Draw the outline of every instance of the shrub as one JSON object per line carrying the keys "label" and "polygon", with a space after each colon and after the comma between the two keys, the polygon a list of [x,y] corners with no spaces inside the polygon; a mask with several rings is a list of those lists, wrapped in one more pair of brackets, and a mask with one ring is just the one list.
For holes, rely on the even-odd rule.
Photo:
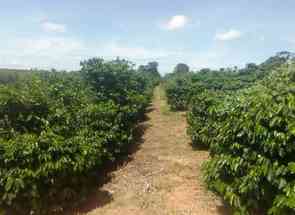
{"label": "shrub", "polygon": [[180,76],[182,77],[176,77],[178,78],[172,80],[166,84],[166,93],[168,104],[169,104],[171,109],[175,111],[180,111],[187,110],[188,107],[190,94],[191,88],[190,80],[187,78]]}
{"label": "shrub", "polygon": [[268,214],[293,214],[295,211],[295,171],[294,167],[295,162],[294,155],[295,149],[294,145],[295,137],[294,129],[295,113],[295,91],[294,72],[289,73],[283,68],[264,81],[251,88],[240,93],[230,101],[225,101],[222,108],[219,109],[219,114],[221,118],[215,128],[215,133],[211,138],[211,146],[210,150],[212,157],[204,166],[206,181],[209,187],[217,192],[234,207],[237,212],[243,214],[250,214],[252,210],[265,209]]}
{"label": "shrub", "polygon": [[54,212],[48,209],[57,202],[60,206],[71,199],[77,198],[83,190],[87,188],[87,181],[90,174],[107,160],[115,160],[119,154],[125,152],[128,146],[133,140],[133,131],[137,123],[141,119],[150,100],[150,89],[146,79],[142,79],[130,66],[128,62],[119,60],[107,62],[102,60],[92,59],[83,63],[81,72],[64,73],[54,72],[42,72],[21,83],[0,86],[0,206],[12,209],[19,213],[28,214],[32,212],[50,214]]}
{"label": "shrub", "polygon": [[205,90],[201,93],[196,94],[198,95],[192,97],[190,105],[190,109],[187,115],[187,121],[189,125],[187,131],[191,138],[193,146],[198,147],[205,148],[209,148],[212,136],[214,136],[215,128],[217,124],[221,119],[217,112],[218,107],[225,97],[225,93],[221,91],[211,91]]}

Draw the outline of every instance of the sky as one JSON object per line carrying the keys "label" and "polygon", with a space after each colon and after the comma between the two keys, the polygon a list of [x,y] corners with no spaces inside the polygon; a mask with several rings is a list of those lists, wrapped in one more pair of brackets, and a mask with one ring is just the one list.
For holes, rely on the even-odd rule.
{"label": "sky", "polygon": [[237,66],[241,67],[250,62],[259,63],[280,51],[295,51],[295,0],[289,0],[210,0],[204,1],[196,0],[51,0],[0,0],[0,68],[35,68],[46,69],[55,68],[61,70],[76,70],[80,68],[80,61],[95,57],[102,57],[108,60],[118,57],[127,59],[138,65],[145,64],[151,61],[158,61],[161,74],[171,72],[177,63],[187,63],[192,70],[209,67],[214,68]]}

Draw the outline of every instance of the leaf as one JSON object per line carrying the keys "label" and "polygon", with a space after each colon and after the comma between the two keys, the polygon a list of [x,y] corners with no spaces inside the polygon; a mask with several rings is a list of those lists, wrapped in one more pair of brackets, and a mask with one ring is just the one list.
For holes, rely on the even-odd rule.
{"label": "leaf", "polygon": [[5,187],[5,191],[7,192],[11,191],[12,188],[14,183],[14,179],[10,177],[8,177],[6,181]]}
{"label": "leaf", "polygon": [[288,168],[292,174],[295,174],[295,162],[289,162],[288,164]]}

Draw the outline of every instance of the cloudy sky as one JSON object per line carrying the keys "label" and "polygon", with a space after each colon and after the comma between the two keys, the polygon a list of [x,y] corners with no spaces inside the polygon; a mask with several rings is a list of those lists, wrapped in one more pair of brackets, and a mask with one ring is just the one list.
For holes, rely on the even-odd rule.
{"label": "cloudy sky", "polygon": [[117,56],[124,57],[138,64],[142,64],[155,60],[159,62],[162,73],[170,72],[175,65],[180,62],[187,63],[191,68],[214,67],[241,66],[249,62],[260,62],[279,51],[286,50],[295,52],[295,0],[222,0],[209,0],[205,1],[191,0],[68,0],[0,0],[0,67],[11,68],[38,68],[79,69],[79,61],[95,56],[111,59]]}

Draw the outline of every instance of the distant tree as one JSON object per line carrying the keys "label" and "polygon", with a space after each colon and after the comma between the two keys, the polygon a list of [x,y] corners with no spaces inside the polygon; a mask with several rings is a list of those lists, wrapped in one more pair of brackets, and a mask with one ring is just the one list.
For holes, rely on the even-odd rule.
{"label": "distant tree", "polygon": [[201,73],[207,73],[211,71],[209,68],[204,68],[199,71]]}
{"label": "distant tree", "polygon": [[246,64],[246,69],[249,70],[257,70],[258,68],[258,66],[254,63],[250,63]]}
{"label": "distant tree", "polygon": [[141,65],[138,67],[138,71],[145,71],[146,67],[145,65]]}
{"label": "distant tree", "polygon": [[189,66],[183,63],[179,63],[179,65],[178,63],[174,69],[174,73],[188,73],[190,69],[189,70]]}
{"label": "distant tree", "polygon": [[259,66],[254,63],[249,63],[247,64],[246,64],[245,68],[239,70],[239,73],[242,75],[253,73],[257,73],[260,68]]}
{"label": "distant tree", "polygon": [[160,82],[161,76],[158,70],[158,66],[159,66],[158,62],[152,61],[154,62],[150,62],[146,65],[140,65],[137,70],[143,77],[146,77],[151,80],[153,85],[154,85]]}
{"label": "distant tree", "polygon": [[159,66],[158,62],[150,62],[146,65],[141,65],[138,67],[138,71],[142,71],[154,73],[158,73],[158,64]]}
{"label": "distant tree", "polygon": [[159,66],[158,62],[154,61],[153,62],[149,62],[146,67],[147,67],[147,70],[152,71],[158,71],[158,66]]}

